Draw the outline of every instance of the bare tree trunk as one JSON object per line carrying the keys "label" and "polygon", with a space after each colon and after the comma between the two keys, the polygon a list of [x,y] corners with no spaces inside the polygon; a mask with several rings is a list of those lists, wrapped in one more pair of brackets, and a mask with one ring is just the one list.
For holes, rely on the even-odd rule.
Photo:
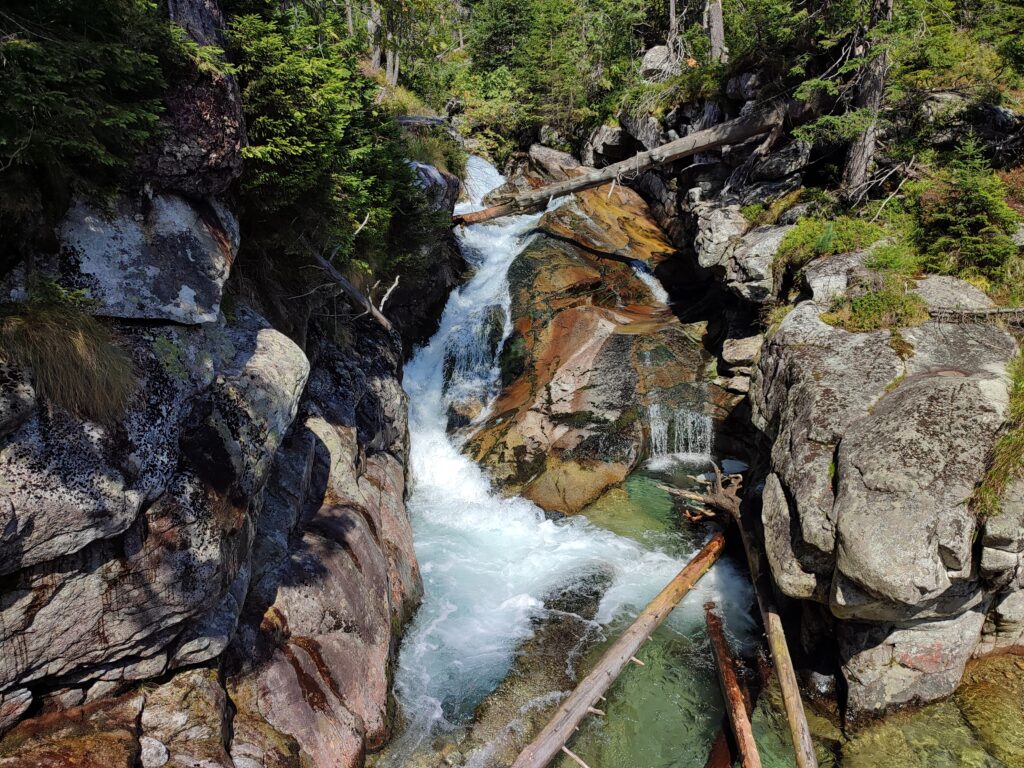
{"label": "bare tree trunk", "polygon": [[376,71],[381,68],[383,53],[381,45],[381,10],[379,6],[371,0],[370,5],[370,11],[367,23],[367,27],[371,45],[371,68]]}
{"label": "bare tree trunk", "polygon": [[709,0],[707,18],[707,23],[710,42],[710,53],[712,61],[723,64],[728,62],[728,51],[725,44],[725,38],[723,14],[721,0]]}
{"label": "bare tree trunk", "polygon": [[678,29],[677,6],[676,0],[670,0],[669,5],[669,29],[667,41],[669,51],[673,61],[678,60],[680,52],[679,50]]}
{"label": "bare tree trunk", "polygon": [[346,0],[345,5],[346,22],[347,24],[348,34],[350,38],[355,36],[354,20],[351,0]]}
{"label": "bare tree trunk", "polygon": [[389,47],[388,54],[389,64],[387,74],[387,81],[389,85],[394,86],[398,84],[400,64],[400,52],[394,45],[394,41],[392,40]]}
{"label": "bare tree trunk", "polygon": [[[849,200],[858,195],[866,182],[875,155],[878,130],[878,117],[883,103],[886,77],[889,64],[887,51],[883,50],[869,60],[863,69],[855,103],[855,108],[866,110],[871,117],[867,127],[853,142],[848,152],[842,182],[843,196]],[[868,34],[883,22],[891,20],[893,11],[893,0],[873,0]]]}

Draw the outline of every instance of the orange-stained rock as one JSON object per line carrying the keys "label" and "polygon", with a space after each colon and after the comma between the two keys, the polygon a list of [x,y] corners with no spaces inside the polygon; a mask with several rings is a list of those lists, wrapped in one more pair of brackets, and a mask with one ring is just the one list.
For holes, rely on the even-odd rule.
{"label": "orange-stained rock", "polygon": [[651,270],[674,251],[650,216],[644,203],[633,191],[617,187],[584,192],[540,220],[541,233],[510,267],[513,330],[502,351],[503,387],[487,420],[468,437],[467,450],[487,467],[498,485],[526,496],[546,510],[577,513],[627,476],[649,452],[648,406],[656,402],[670,411],[684,406],[705,413],[708,387],[699,380],[708,361],[700,343],[701,327],[682,325],[668,306],[658,299],[629,262],[641,262]]}

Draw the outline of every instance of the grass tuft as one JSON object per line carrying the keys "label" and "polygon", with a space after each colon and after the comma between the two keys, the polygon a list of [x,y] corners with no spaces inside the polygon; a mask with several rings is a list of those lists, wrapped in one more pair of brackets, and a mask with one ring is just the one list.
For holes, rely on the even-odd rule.
{"label": "grass tuft", "polygon": [[121,413],[137,386],[133,365],[127,353],[119,347],[103,324],[78,306],[30,303],[19,308],[19,313],[0,316],[0,358],[31,368],[37,394],[80,417],[108,424]]}
{"label": "grass tuft", "polygon": [[841,216],[833,219],[811,217],[802,219],[786,234],[775,256],[776,267],[787,267],[800,268],[817,258],[856,251],[864,248],[881,238],[885,232],[880,226],[858,218]]}
{"label": "grass tuft", "polygon": [[1009,428],[997,441],[993,449],[990,462],[982,481],[976,489],[971,499],[971,510],[985,519],[1002,513],[1002,502],[1006,491],[1012,482],[1024,477],[1024,354],[1019,354],[1011,364],[1009,370],[1011,378],[1009,412]]}
{"label": "grass tuft", "polygon": [[[825,322],[852,332],[864,332],[920,325],[929,319],[927,305],[921,297],[905,290],[893,281],[881,289],[869,291],[856,297],[845,296],[837,298],[830,312],[823,314],[820,318]],[[901,350],[894,346],[898,354]]]}

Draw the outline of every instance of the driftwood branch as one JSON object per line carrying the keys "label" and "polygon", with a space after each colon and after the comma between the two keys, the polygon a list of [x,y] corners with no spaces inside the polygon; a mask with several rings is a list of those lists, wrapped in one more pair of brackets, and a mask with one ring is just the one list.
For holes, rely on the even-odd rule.
{"label": "driftwood branch", "polygon": [[785,113],[781,106],[767,111],[727,122],[694,133],[601,169],[592,169],[578,176],[517,195],[481,211],[455,215],[452,220],[455,225],[478,223],[513,214],[527,213],[543,209],[551,199],[605,184],[624,177],[634,177],[650,169],[702,152],[728,145],[736,144],[769,131],[783,120]]}
{"label": "driftwood branch", "polygon": [[951,308],[935,308],[929,310],[929,314],[933,319],[951,322],[972,322],[1001,319],[1015,325],[1024,325],[1024,308],[1017,307],[1015,308],[967,309]]}
{"label": "driftwood branch", "polygon": [[393,328],[389,320],[346,278],[325,258],[316,253],[313,258],[323,271],[339,286],[348,299],[369,314],[386,330],[390,332]]}
{"label": "driftwood branch", "polygon": [[595,667],[560,706],[540,734],[519,754],[512,768],[543,768],[557,755],[566,749],[566,745],[581,721],[596,708],[597,703],[631,661],[636,660],[635,655],[643,644],[679,602],[716,561],[724,548],[725,535],[720,532],[715,534],[696,556],[679,572],[639,615],[636,620],[602,657]]}

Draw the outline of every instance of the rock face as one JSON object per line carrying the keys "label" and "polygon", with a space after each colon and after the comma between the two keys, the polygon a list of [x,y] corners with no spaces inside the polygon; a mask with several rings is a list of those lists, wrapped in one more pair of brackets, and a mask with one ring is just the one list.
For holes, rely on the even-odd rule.
{"label": "rock face", "polygon": [[708,394],[697,381],[705,361],[695,329],[682,325],[628,264],[634,259],[641,269],[654,270],[673,250],[634,193],[619,188],[609,197],[605,190],[584,193],[540,221],[542,233],[517,259],[510,271],[514,328],[501,356],[503,389],[488,419],[471,435],[467,449],[490,470],[494,480],[511,491],[520,492],[547,510],[576,513],[622,479],[651,451],[649,408],[657,401],[670,415],[673,408],[701,416],[715,407],[704,403]]}
{"label": "rock face", "polygon": [[[992,325],[952,325],[933,321],[914,328],[853,334],[822,322],[821,313],[861,265],[862,257],[837,256],[806,269],[814,298],[797,306],[764,345],[751,392],[755,423],[772,442],[770,471],[762,494],[766,552],[777,586],[788,597],[826,605],[838,643],[850,715],[880,712],[894,705],[933,700],[953,691],[967,661],[975,650],[1018,642],[1016,598],[1005,586],[1019,577],[1019,539],[1013,503],[1008,518],[981,525],[967,505],[1005,418],[1008,399],[1006,366],[1018,348],[1011,335]],[[923,279],[917,292],[934,306],[974,306],[987,300],[966,284],[948,277]],[[983,645],[979,645],[992,601],[1007,607],[1005,615],[993,612]],[[978,551],[974,542],[979,537],[991,547]]]}
{"label": "rock face", "polygon": [[[410,354],[413,347],[426,341],[433,335],[449,294],[463,279],[467,266],[457,246],[451,228],[442,227],[433,242],[423,248],[421,258],[424,267],[419,274],[406,272],[385,306],[385,313],[401,334],[406,356]],[[433,210],[447,217],[451,216],[460,194],[461,184],[458,178],[424,163],[414,162],[412,166],[416,173],[419,185],[430,200]]]}
{"label": "rock face", "polygon": [[[166,96],[161,136],[139,161],[138,173],[159,189],[192,197],[206,197],[227,192],[233,180],[240,175],[242,164],[241,152],[247,140],[238,85],[233,75],[194,68],[176,80]],[[198,45],[224,48],[224,17],[217,0],[170,0],[167,5],[170,19],[182,27]]]}
{"label": "rock face", "polygon": [[[169,100],[163,143],[139,161],[139,190],[123,193],[108,212],[75,202],[58,231],[60,254],[35,257],[33,267],[69,289],[83,289],[132,363],[138,384],[123,414],[103,424],[83,420],[38,396],[31,370],[0,361],[0,765],[9,768],[201,766],[205,768],[335,768],[361,765],[364,753],[382,745],[391,728],[390,679],[399,634],[418,604],[422,588],[404,501],[407,446],[406,401],[400,382],[404,340],[364,318],[351,326],[352,341],[339,342],[300,318],[304,350],[242,301],[222,312],[222,292],[240,242],[235,215],[218,197],[238,175],[244,137],[236,87],[230,76],[196,75],[179,83]],[[402,333],[407,344],[430,330],[462,268],[449,244],[423,252],[432,283],[406,287]],[[172,0],[167,11],[200,45],[220,45],[223,20],[216,0]],[[428,166],[415,166],[425,194],[439,211],[450,212],[458,195],[459,181]],[[4,277],[3,290],[14,300],[24,298],[30,276],[22,266]]]}

